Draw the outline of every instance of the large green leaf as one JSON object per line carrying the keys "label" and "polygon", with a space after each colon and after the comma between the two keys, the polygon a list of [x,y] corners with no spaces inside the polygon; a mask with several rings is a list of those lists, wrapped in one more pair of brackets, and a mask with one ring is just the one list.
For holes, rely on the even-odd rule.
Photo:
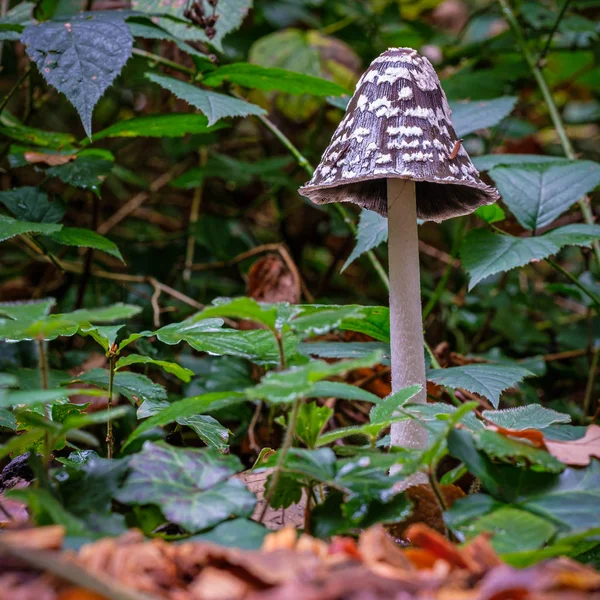
{"label": "large green leaf", "polygon": [[3,203],[14,215],[19,221],[28,221],[36,223],[57,223],[61,221],[65,212],[65,206],[61,199],[55,198],[51,201],[47,193],[35,187],[28,186],[0,192],[0,203]]}
{"label": "large green leaf", "polygon": [[191,113],[171,114],[144,116],[120,121],[102,130],[94,135],[94,142],[105,138],[126,137],[182,137],[188,134],[203,134],[223,128],[227,124],[221,123],[209,127],[206,115]]}
{"label": "large green leaf", "polygon": [[570,416],[542,406],[538,404],[532,404],[503,410],[487,410],[482,413],[484,417],[495,424],[504,428],[515,430],[536,429],[543,429],[555,423],[568,423],[572,420]]}
{"label": "large green leaf", "polygon": [[201,312],[195,315],[194,319],[228,318],[250,320],[266,326],[270,329],[274,329],[278,318],[278,306],[274,304],[260,303],[253,299],[248,297],[238,297],[236,298],[219,298],[213,301],[212,305],[207,307]]}
{"label": "large green leaf", "polygon": [[388,229],[387,218],[383,217],[374,211],[363,209],[361,213],[356,236],[356,244],[340,271],[342,272],[357,258],[362,254],[380,245],[388,239]]}
{"label": "large green leaf", "polygon": [[523,227],[533,230],[549,225],[578,200],[600,184],[600,164],[582,160],[557,163],[548,162],[540,164],[500,165],[490,170],[490,175],[494,180],[505,202]]}
{"label": "large green leaf", "polygon": [[[157,23],[176,37],[186,40],[203,41],[211,44],[220,50],[222,49],[222,41],[225,35],[239,28],[252,4],[252,0],[219,0],[216,9],[217,21],[215,25],[215,35],[211,40],[207,37],[203,29],[192,24],[175,23],[167,18],[158,18]],[[185,4],[179,0],[132,0],[132,8],[141,12],[151,14],[168,14],[183,20],[183,12]]]}
{"label": "large green leaf", "polygon": [[173,78],[148,72],[147,78],[190,104],[202,112],[208,119],[208,126],[212,125],[222,118],[231,117],[245,117],[249,115],[263,115],[267,113],[263,108],[240,99],[206,90],[188,83],[183,82]]}
{"label": "large green leaf", "polygon": [[268,68],[248,63],[234,63],[220,68],[207,74],[203,81],[208,86],[218,86],[225,80],[245,87],[269,91],[279,91],[294,94],[308,94],[316,96],[338,96],[347,94],[348,90],[337,84],[322,78],[278,68]]}
{"label": "large green leaf", "polygon": [[52,240],[57,243],[63,245],[96,249],[104,252],[124,262],[124,260],[116,244],[105,237],[89,229],[70,227],[63,227],[63,228],[49,235]]}
{"label": "large green leaf", "polygon": [[0,322],[0,339],[12,341],[41,340],[53,340],[61,336],[71,336],[76,334],[79,327],[78,323],[63,316],[65,315],[51,315],[44,318],[33,320],[18,320]]}
{"label": "large green leaf", "polygon": [[482,129],[495,126],[507,116],[513,109],[518,97],[506,96],[489,100],[480,100],[468,102],[454,102],[450,104],[452,111],[452,122],[457,135],[461,137]]}
{"label": "large green leaf", "polygon": [[356,368],[370,367],[378,363],[381,357],[380,353],[375,353],[364,358],[346,361],[341,361],[333,364],[322,361],[312,361],[305,365],[288,369],[284,371],[273,371],[264,376],[260,384],[246,390],[247,397],[256,400],[265,400],[273,404],[285,404],[290,403],[299,398],[313,396],[315,383],[329,377],[335,376]]}
{"label": "large green leaf", "polygon": [[204,530],[232,517],[249,517],[252,513],[256,500],[240,480],[231,477],[244,467],[238,458],[232,455],[225,456],[213,450],[183,449],[165,445],[146,442],[141,452],[134,455],[129,464],[131,471],[122,488],[114,495],[120,502],[136,505],[152,504],[159,507],[167,519],[191,532]]}
{"label": "large green leaf", "polygon": [[218,525],[213,529],[206,533],[199,534],[191,537],[187,541],[193,541],[206,542],[223,546],[239,548],[247,550],[260,550],[265,537],[270,532],[267,528],[253,520],[243,519],[239,518],[224,522]]}
{"label": "large green leaf", "polygon": [[51,223],[39,223],[27,221],[20,221],[4,215],[0,215],[0,242],[18,235],[29,234],[51,234],[60,231],[62,225]]}
{"label": "large green leaf", "polygon": [[42,318],[48,315],[50,311],[56,302],[54,298],[44,298],[46,299],[21,302],[0,303],[0,316],[5,316],[11,319],[18,320],[24,320],[28,321]]}
{"label": "large green leaf", "polygon": [[180,417],[176,419],[177,423],[191,428],[198,436],[209,448],[213,448],[221,452],[226,452],[229,447],[229,430],[218,422],[214,417],[207,415],[193,415],[186,417]]}
{"label": "large green leaf", "polygon": [[363,333],[372,337],[376,340],[389,343],[390,339],[390,329],[389,308],[378,306],[360,306],[359,313],[355,316],[353,315],[344,319],[340,325],[340,329]]}
{"label": "large green leaf", "polygon": [[72,150],[72,146],[76,141],[75,137],[71,134],[42,130],[24,125],[11,115],[7,116],[7,110],[4,110],[0,117],[0,133],[11,139],[41,147],[50,148],[57,150]]}
{"label": "large green leaf", "polygon": [[499,272],[504,272],[550,256],[557,253],[563,246],[570,245],[589,246],[595,240],[600,238],[600,225],[573,224],[558,228],[540,236],[523,238],[494,233],[484,229],[475,229],[470,231],[465,238],[460,251],[463,264],[470,276],[469,289],[473,288],[477,283],[489,276]]}
{"label": "large green leaf", "polygon": [[497,408],[501,393],[508,388],[513,387],[525,377],[534,376],[531,372],[521,367],[495,364],[472,364],[464,366],[430,370],[427,373],[427,379],[450,388],[462,388],[485,397]]}
{"label": "large green leaf", "polygon": [[150,364],[158,366],[164,369],[165,371],[174,375],[184,382],[189,382],[194,374],[191,370],[184,367],[174,362],[156,359],[150,357],[137,354],[131,354],[127,356],[119,358],[115,366],[116,370],[135,364]]}
{"label": "large green leaf", "polygon": [[103,181],[109,174],[113,167],[113,162],[100,156],[91,154],[87,155],[80,155],[73,161],[49,169],[45,172],[49,176],[58,178],[62,181],[72,186],[93,191],[94,193],[99,194],[100,187]]}
{"label": "large green leaf", "polygon": [[48,82],[64,94],[80,114],[86,134],[91,137],[93,108],[108,87],[119,73],[131,55],[133,38],[119,11],[103,11],[96,13],[85,13],[73,16],[67,21],[49,21],[30,26],[24,30],[21,40],[26,47],[28,55],[37,65],[39,70]]}

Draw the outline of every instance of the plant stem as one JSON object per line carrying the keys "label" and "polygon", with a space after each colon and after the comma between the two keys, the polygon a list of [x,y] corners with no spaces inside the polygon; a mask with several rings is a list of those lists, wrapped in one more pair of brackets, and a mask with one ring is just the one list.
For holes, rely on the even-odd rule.
{"label": "plant stem", "polygon": [[150,61],[173,69],[178,71],[192,76],[196,74],[195,70],[189,67],[182,65],[170,60],[157,55],[138,48],[133,48],[132,54],[140,57],[145,58]]}
{"label": "plant stem", "polygon": [[584,416],[590,415],[592,406],[592,397],[596,373],[598,366],[600,355],[600,347],[597,347],[593,353],[588,377],[587,381],[583,405]]}
{"label": "plant stem", "polygon": [[275,492],[287,454],[292,446],[294,436],[300,407],[303,401],[300,397],[294,401],[291,414],[288,422],[288,426],[282,447],[281,447],[271,482],[268,489],[265,493],[264,498],[264,505],[258,520],[261,524]]}
{"label": "plant stem", "polygon": [[[539,66],[529,49],[521,27],[507,0],[498,0],[504,15],[514,34],[522,54],[531,70],[541,92],[548,109],[551,119],[556,130],[565,154],[571,160],[576,160],[577,156],[567,134],[561,117],[549,87]],[[578,201],[585,223],[594,224],[594,215],[586,198],[582,198]],[[600,245],[596,240],[593,244],[596,263],[600,268]]]}
{"label": "plant stem", "polygon": [[[41,379],[41,383],[42,389],[47,390],[48,388],[48,365],[46,349],[46,342],[42,339],[38,339],[37,342],[39,360],[39,364]],[[47,403],[44,408],[47,418],[51,418],[51,408]]]}
{"label": "plant stem", "polygon": [[[188,234],[184,267],[183,278],[184,282],[189,282],[194,261],[195,247],[196,240],[192,229],[198,220],[199,216],[203,193],[203,181],[202,184],[195,188],[192,203],[190,210],[188,229]],[[207,160],[207,148],[204,146],[199,149],[199,167],[205,167]]]}
{"label": "plant stem", "polygon": [[545,44],[537,59],[536,63],[539,67],[541,65],[550,48],[551,43],[553,38],[564,15],[570,3],[570,0],[565,0],[554,22]]}
{"label": "plant stem", "polygon": [[30,74],[33,67],[29,66],[23,75],[19,78],[15,84],[3,99],[0,105],[0,113],[2,113],[12,97],[18,90],[21,85]]}
{"label": "plant stem", "polygon": [[593,291],[588,288],[577,279],[574,275],[552,260],[548,258],[545,259],[547,263],[570,280],[573,284],[592,300],[598,309],[600,309],[600,298]]}
{"label": "plant stem", "polygon": [[[109,375],[108,398],[108,410],[112,409],[113,386],[114,382],[115,358],[115,355],[111,353],[109,357]],[[106,437],[107,451],[107,458],[112,460],[114,452],[114,437],[113,432],[112,421],[110,418],[107,422],[107,433]]]}
{"label": "plant stem", "polygon": [[[312,177],[314,170],[312,166],[309,162],[283,132],[271,121],[266,117],[258,114],[258,118],[265,126],[282,144],[296,160],[297,164],[304,169],[308,176]],[[373,251],[371,250],[366,253],[368,258],[383,284],[389,292],[389,279],[383,267]],[[353,235],[356,235],[357,230],[356,225],[346,210],[344,206],[336,202],[334,206],[338,213]]]}

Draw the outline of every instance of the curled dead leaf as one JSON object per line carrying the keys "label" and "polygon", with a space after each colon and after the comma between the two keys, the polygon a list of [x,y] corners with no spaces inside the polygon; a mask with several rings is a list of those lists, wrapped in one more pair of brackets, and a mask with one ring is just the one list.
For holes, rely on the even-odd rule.
{"label": "curled dead leaf", "polygon": [[58,166],[66,164],[76,159],[76,155],[68,155],[46,154],[34,151],[29,151],[24,153],[24,157],[27,162],[31,164],[45,164],[49,166]]}
{"label": "curled dead leaf", "polygon": [[584,436],[579,439],[561,442],[545,439],[546,449],[556,458],[567,465],[578,466],[585,466],[590,464],[592,457],[600,459],[600,426],[596,425],[589,425]]}

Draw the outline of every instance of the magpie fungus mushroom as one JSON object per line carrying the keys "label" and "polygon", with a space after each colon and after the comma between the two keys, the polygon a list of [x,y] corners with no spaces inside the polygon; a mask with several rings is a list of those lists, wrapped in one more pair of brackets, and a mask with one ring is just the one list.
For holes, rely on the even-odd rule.
{"label": "magpie fungus mushroom", "polygon": [[[374,60],[359,81],[345,114],[310,181],[299,192],[315,203],[351,202],[388,217],[392,389],[397,391],[410,385],[421,384],[421,392],[413,401],[426,403],[426,389],[418,247],[417,218],[436,222],[470,213],[480,206],[494,203],[499,196],[497,191],[483,182],[452,127],[450,108],[436,72],[429,61],[410,48],[395,48],[387,51]],[[391,441],[393,445],[417,448],[426,446],[427,432],[412,420],[393,425]]]}

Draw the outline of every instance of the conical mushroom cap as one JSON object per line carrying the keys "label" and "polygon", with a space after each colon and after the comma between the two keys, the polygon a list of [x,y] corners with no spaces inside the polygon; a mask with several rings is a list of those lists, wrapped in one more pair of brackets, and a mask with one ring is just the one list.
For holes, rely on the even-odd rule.
{"label": "conical mushroom cap", "polygon": [[494,203],[499,197],[497,190],[483,182],[465,150],[460,143],[452,126],[450,108],[436,72],[429,61],[410,48],[390,49],[375,59],[359,81],[345,114],[310,181],[298,191],[317,204],[333,202],[352,202],[387,216],[386,178],[410,179],[416,181],[417,214],[420,219],[438,221],[471,213],[480,206]]}

